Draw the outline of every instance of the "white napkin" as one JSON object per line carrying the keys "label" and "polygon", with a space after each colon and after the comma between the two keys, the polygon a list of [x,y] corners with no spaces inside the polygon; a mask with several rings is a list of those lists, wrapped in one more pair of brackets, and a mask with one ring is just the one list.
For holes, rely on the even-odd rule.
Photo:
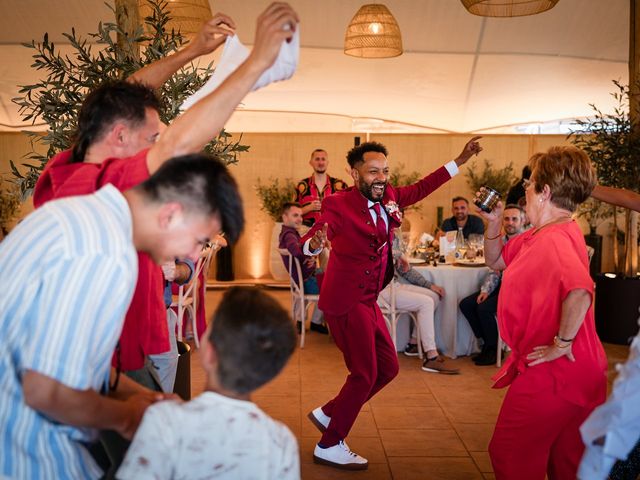
{"label": "white napkin", "polygon": [[422,234],[420,238],[420,243],[423,244],[431,243],[434,239],[434,237],[426,232]]}
{"label": "white napkin", "polygon": [[[201,99],[213,91],[249,57],[249,49],[240,42],[236,34],[226,39],[222,55],[213,73],[207,82],[196,92],[184,101],[181,107],[183,111],[188,109]],[[254,91],[271,83],[288,79],[293,75],[298,65],[300,44],[300,30],[298,25],[290,42],[284,41],[277,58],[273,65],[263,73],[251,90]]]}
{"label": "white napkin", "polygon": [[454,252],[456,247],[455,243],[455,239],[456,231],[448,232],[443,236],[440,237],[439,250],[440,256],[445,256]]}

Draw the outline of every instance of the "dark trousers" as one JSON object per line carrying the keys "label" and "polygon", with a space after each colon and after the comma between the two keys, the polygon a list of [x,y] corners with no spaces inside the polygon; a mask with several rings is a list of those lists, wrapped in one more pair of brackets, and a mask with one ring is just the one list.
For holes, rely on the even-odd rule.
{"label": "dark trousers", "polygon": [[498,330],[495,316],[497,311],[498,293],[499,289],[496,289],[485,301],[479,304],[477,302],[477,298],[480,293],[479,291],[461,300],[459,307],[461,311],[468,321],[476,338],[483,339],[484,343],[484,349],[489,348],[497,348]]}
{"label": "dark trousers", "polygon": [[[115,479],[115,474],[122,462],[131,443],[115,431],[107,430],[100,431],[100,441],[111,463],[111,467],[105,474],[104,478],[108,480]],[[159,392],[163,391],[158,378],[156,370],[147,356],[143,369],[122,372],[136,382],[152,390]]]}
{"label": "dark trousers", "polygon": [[376,302],[370,305],[359,303],[344,315],[336,316],[325,313],[325,319],[329,325],[331,333],[337,346],[342,352],[349,374],[343,387],[335,398],[322,407],[323,412],[332,418],[319,443],[325,447],[331,447],[347,436],[362,406],[397,375],[399,368],[397,356],[387,326]]}

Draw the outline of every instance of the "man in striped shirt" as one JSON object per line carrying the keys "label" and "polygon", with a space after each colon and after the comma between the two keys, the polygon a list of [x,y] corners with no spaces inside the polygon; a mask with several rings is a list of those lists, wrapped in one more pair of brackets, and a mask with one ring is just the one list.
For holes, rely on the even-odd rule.
{"label": "man in striped shirt", "polygon": [[136,251],[146,252],[158,264],[177,257],[197,259],[203,244],[222,229],[232,241],[236,239],[244,224],[241,200],[234,180],[220,161],[199,154],[174,158],[163,164],[155,174],[142,184],[122,193],[110,184],[90,195],[52,201],[27,217],[0,245],[0,371],[0,477],[45,479],[80,478],[98,478],[102,473],[84,446],[93,440],[96,429],[112,429],[131,439],[147,406],[162,398],[161,394],[141,393],[124,378],[119,379],[118,398],[100,395],[109,385],[110,359],[122,327],[123,318],[134,289],[137,272]]}

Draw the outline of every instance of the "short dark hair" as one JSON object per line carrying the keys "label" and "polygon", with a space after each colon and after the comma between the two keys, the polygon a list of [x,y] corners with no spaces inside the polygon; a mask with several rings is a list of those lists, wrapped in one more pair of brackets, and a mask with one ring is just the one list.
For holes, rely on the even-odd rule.
{"label": "short dark hair", "polygon": [[515,204],[507,204],[504,208],[503,210],[511,209],[515,209],[519,210],[523,215],[525,212],[522,206]]}
{"label": "short dark hair", "polygon": [[453,204],[454,203],[460,201],[464,201],[468,206],[469,202],[465,197],[459,196],[457,196],[453,198],[451,203]]}
{"label": "short dark hair", "polygon": [[354,147],[348,152],[347,157],[348,163],[352,169],[357,165],[364,162],[364,154],[368,152],[376,152],[384,154],[386,156],[388,156],[388,152],[386,148],[383,144],[376,142],[366,142]]}
{"label": "short dark hair", "polygon": [[525,165],[522,170],[522,179],[529,179],[531,175],[531,168],[527,165]]}
{"label": "short dark hair", "polygon": [[289,211],[292,207],[296,207],[301,208],[300,204],[296,202],[286,202],[282,205],[281,210],[281,215],[283,215]]}
{"label": "short dark hair", "polygon": [[327,153],[326,150],[325,150],[321,148],[315,148],[311,153],[310,157],[312,158],[315,153],[318,152],[322,152]]}
{"label": "short dark hair", "polygon": [[201,153],[175,157],[167,161],[148,179],[136,187],[147,199],[156,202],[163,203],[174,201],[181,203],[187,211],[206,215],[219,214],[221,221],[222,229],[231,244],[237,240],[244,226],[244,218],[242,201],[235,181],[222,161],[217,158]]}
{"label": "short dark hair", "polygon": [[225,389],[241,394],[246,394],[265,384],[277,375],[285,365],[295,349],[296,337],[291,318],[287,312],[275,299],[258,289],[245,287],[234,287],[226,292],[212,318],[212,327],[208,338],[216,352],[218,360],[218,380]]}
{"label": "short dark hair", "polygon": [[83,162],[86,152],[91,145],[102,138],[116,120],[127,121],[134,126],[143,122],[146,115],[146,108],[151,108],[160,111],[160,101],[151,88],[139,83],[121,80],[104,83],[87,95],[81,107],[78,117],[77,129],[74,135],[74,144],[72,148],[71,162]]}

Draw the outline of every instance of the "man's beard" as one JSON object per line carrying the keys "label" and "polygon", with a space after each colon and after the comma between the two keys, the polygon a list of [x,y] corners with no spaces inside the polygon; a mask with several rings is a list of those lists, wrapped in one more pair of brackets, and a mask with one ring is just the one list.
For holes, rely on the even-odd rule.
{"label": "man's beard", "polygon": [[314,169],[314,172],[318,174],[324,174],[326,172],[327,168],[325,166],[325,168],[321,170],[322,169]]}
{"label": "man's beard", "polygon": [[[358,181],[358,189],[364,197],[373,202],[379,202],[382,200],[386,186],[386,182],[373,182],[370,186],[363,181]],[[378,193],[380,197],[374,196],[374,186],[382,186],[382,191]]]}
{"label": "man's beard", "polygon": [[457,221],[463,221],[467,218],[468,214],[458,214],[454,215]]}

